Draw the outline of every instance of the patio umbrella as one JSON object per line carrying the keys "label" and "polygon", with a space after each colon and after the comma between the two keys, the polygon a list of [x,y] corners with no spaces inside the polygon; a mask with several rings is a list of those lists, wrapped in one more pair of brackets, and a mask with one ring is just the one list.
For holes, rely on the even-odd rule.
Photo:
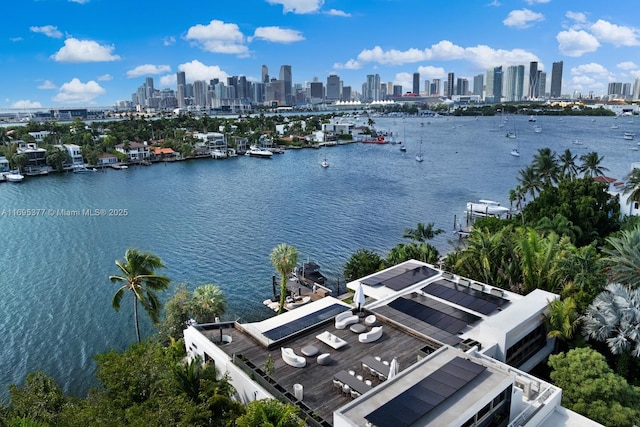
{"label": "patio umbrella", "polygon": [[399,368],[398,362],[396,358],[394,357],[390,363],[389,372],[388,376],[387,377],[389,381],[391,379],[398,374]]}
{"label": "patio umbrella", "polygon": [[361,283],[359,283],[357,288],[356,288],[353,300],[353,301],[356,305],[357,303],[358,311],[361,311],[362,306],[365,304],[365,297]]}

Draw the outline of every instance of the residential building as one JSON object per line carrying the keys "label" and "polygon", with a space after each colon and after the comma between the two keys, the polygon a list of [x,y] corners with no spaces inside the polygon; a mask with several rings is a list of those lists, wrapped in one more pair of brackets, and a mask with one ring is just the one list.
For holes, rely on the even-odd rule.
{"label": "residential building", "polygon": [[456,87],[455,91],[456,91],[455,95],[465,96],[468,94],[469,90],[469,83],[467,79],[463,78],[458,78],[457,80]]}
{"label": "residential building", "polygon": [[215,132],[208,132],[206,133],[194,133],[193,137],[200,140],[202,142],[197,142],[195,146],[195,151],[197,155],[213,155],[217,153],[227,153],[227,145],[225,136],[223,133]]}
{"label": "residential building", "polygon": [[502,100],[502,96],[503,74],[502,66],[497,66],[487,71],[487,76],[485,96],[485,101],[489,103],[500,103]]}
{"label": "residential building", "polygon": [[339,76],[335,74],[330,74],[327,78],[326,93],[326,97],[327,101],[332,102],[336,101],[341,100],[341,82]]}
{"label": "residential building", "polygon": [[0,156],[0,173],[10,172],[10,164],[8,160],[5,156]]}
{"label": "residential building", "polygon": [[454,74],[455,73],[452,72],[448,73],[447,84],[447,91],[446,95],[450,100],[454,93]]}
{"label": "residential building", "polygon": [[412,86],[412,91],[415,95],[419,95],[420,93],[420,74],[419,72],[415,72],[413,73]]}
{"label": "residential building", "polygon": [[558,295],[539,289],[523,296],[448,273],[426,263],[411,260],[346,284],[348,288],[362,293],[365,299],[360,311],[340,299],[327,295],[280,315],[252,323],[226,322],[189,326],[184,332],[185,347],[190,358],[198,357],[215,365],[219,372],[227,374],[243,403],[264,398],[277,398],[300,407],[309,426],[460,426],[513,425],[526,426],[595,426],[599,424],[560,406],[562,390],[528,373],[534,366],[546,359],[553,349],[555,340],[546,336],[545,320],[549,301],[559,299]]}
{"label": "residential building", "polygon": [[546,98],[546,91],[547,83],[546,85],[547,80],[547,76],[546,72],[538,71],[539,77],[538,76],[539,94],[539,98],[544,99]]}
{"label": "residential building", "polygon": [[291,65],[282,65],[280,68],[279,80],[283,81],[284,92],[282,101],[283,101],[282,105],[294,105],[292,94],[293,83],[292,82],[292,69]]}
{"label": "residential building", "polygon": [[39,148],[36,143],[27,143],[23,141],[15,141],[18,145],[17,154],[25,154],[28,159],[28,164],[24,167],[23,172],[30,175],[36,175],[44,173],[48,173],[49,169],[46,162],[46,150],[43,148]]}
{"label": "residential building", "polygon": [[473,82],[473,90],[472,94],[475,95],[482,97],[484,89],[484,76],[483,74],[479,74],[474,77]]}
{"label": "residential building", "polygon": [[431,84],[429,80],[425,80],[424,83],[424,91],[423,95],[426,96],[430,96],[430,86]]}
{"label": "residential building", "polygon": [[309,97],[312,103],[317,102],[323,102],[324,100],[324,87],[322,82],[318,82],[316,81],[314,82],[310,82],[309,89]]}
{"label": "residential building", "polygon": [[186,74],[184,71],[176,72],[177,85],[176,87],[178,108],[185,108],[186,106],[185,100],[186,96]]}
{"label": "residential building", "polygon": [[437,96],[441,95],[441,80],[439,79],[433,79],[430,92],[432,92],[428,95],[433,96]]}
{"label": "residential building", "polygon": [[126,155],[129,162],[133,162],[134,163],[144,161],[149,159],[150,155],[149,147],[145,144],[137,142],[130,142],[126,143],[122,143],[115,146],[115,150]]}
{"label": "residential building", "polygon": [[61,150],[67,151],[68,154],[71,160],[71,167],[78,166],[84,166],[84,159],[83,159],[81,147],[75,144],[65,144],[61,145],[54,145]]}
{"label": "residential building", "polygon": [[539,83],[538,62],[536,61],[531,61],[529,67],[529,71],[528,94],[528,99],[537,99],[539,96]]}
{"label": "residential building", "polygon": [[550,92],[550,98],[555,99],[562,97],[562,88],[563,66],[563,60],[558,62],[554,62],[552,66],[552,70]]}
{"label": "residential building", "polygon": [[640,77],[638,78],[636,78],[633,87],[633,95],[632,99],[635,101],[636,101],[640,100]]}
{"label": "residential building", "polygon": [[98,166],[107,166],[114,165],[119,163],[119,160],[117,156],[113,154],[109,153],[103,153],[98,156]]}

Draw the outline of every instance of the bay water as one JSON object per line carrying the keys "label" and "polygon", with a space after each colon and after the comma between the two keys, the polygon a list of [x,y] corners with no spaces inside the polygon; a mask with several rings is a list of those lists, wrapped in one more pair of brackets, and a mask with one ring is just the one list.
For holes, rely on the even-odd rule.
{"label": "bay water", "polygon": [[[578,155],[597,150],[609,175],[621,180],[628,173],[631,162],[640,160],[637,142],[622,139],[623,131],[637,131],[637,126],[630,118],[538,117],[537,123],[544,131],[535,134],[527,116],[511,117],[503,128],[499,117],[374,118],[376,128],[390,130],[408,149],[402,153],[398,144],[379,145],[358,143],[315,149],[289,150],[268,160],[244,157],[221,160],[195,160],[81,174],[67,173],[27,178],[21,183],[0,183],[0,329],[0,398],[8,398],[7,385],[22,382],[28,373],[39,369],[54,377],[66,392],[82,396],[90,386],[96,385],[94,355],[112,349],[123,350],[135,341],[131,297],[126,295],[120,312],[114,312],[110,301],[117,287],[108,280],[109,275],[120,273],[114,263],[131,247],[158,254],[168,268],[163,272],[172,279],[172,289],[161,297],[166,300],[176,284],[185,283],[189,289],[211,282],[223,288],[229,305],[224,320],[255,321],[274,314],[261,303],[272,295],[272,275],[276,274],[268,257],[273,248],[283,242],[297,247],[301,261],[316,261],[334,289],[338,279],[344,291],[343,267],[351,254],[362,247],[384,255],[402,239],[405,228],[414,228],[418,222],[431,223],[447,231],[432,241],[443,255],[459,242],[453,232],[454,217],[464,225],[466,202],[490,198],[508,206],[508,191],[516,186],[518,171],[529,164],[539,148],[548,147],[560,154],[568,148]],[[141,325],[145,338],[153,334],[153,327],[142,310]],[[421,143],[425,162],[414,160]],[[518,158],[509,154],[516,143],[522,155]],[[505,138],[506,131],[517,131],[517,140]],[[319,165],[325,157],[331,166],[323,168]]]}

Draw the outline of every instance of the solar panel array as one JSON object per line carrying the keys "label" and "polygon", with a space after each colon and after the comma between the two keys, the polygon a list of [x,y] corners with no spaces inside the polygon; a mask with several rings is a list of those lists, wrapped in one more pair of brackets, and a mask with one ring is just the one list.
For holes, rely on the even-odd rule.
{"label": "solar panel array", "polygon": [[491,314],[498,308],[508,303],[509,301],[498,296],[459,285],[452,281],[443,279],[429,284],[422,289],[422,291],[461,306],[485,315]]}
{"label": "solar panel array", "polygon": [[399,266],[395,268],[378,274],[362,281],[363,284],[371,286],[385,286],[393,290],[398,291],[427,279],[436,275],[440,272],[429,267],[421,265],[417,266],[408,266]]}
{"label": "solar panel array", "polygon": [[456,357],[416,384],[398,395],[382,406],[365,416],[370,423],[377,426],[391,426],[402,427],[411,425],[427,414],[438,405],[450,397],[486,370],[486,367],[460,357]]}
{"label": "solar panel array", "polygon": [[456,335],[468,325],[480,320],[480,317],[427,297],[419,295],[411,298],[405,297],[398,298],[387,305],[376,308],[374,312],[395,320],[405,326],[421,333],[442,343],[455,346],[462,340]]}
{"label": "solar panel array", "polygon": [[322,309],[310,314],[274,328],[263,332],[263,335],[274,341],[281,340],[309,327],[313,326],[327,319],[332,318],[348,309],[349,308],[339,304],[333,304]]}

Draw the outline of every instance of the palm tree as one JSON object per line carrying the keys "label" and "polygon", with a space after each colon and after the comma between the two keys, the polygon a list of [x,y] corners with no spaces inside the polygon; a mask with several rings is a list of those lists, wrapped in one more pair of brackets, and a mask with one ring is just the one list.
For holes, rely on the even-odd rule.
{"label": "palm tree", "polygon": [[534,199],[537,192],[541,190],[543,184],[537,172],[532,166],[525,167],[527,168],[519,170],[519,177],[517,178],[524,194],[530,194]]}
{"label": "palm tree", "polygon": [[445,232],[439,228],[434,230],[434,223],[429,223],[425,225],[424,223],[418,223],[416,229],[406,228],[404,232],[403,238],[407,238],[424,244],[427,240],[431,240],[436,236]]}
{"label": "palm tree", "polygon": [[640,169],[634,168],[625,178],[625,182],[622,190],[624,195],[629,195],[627,203],[629,203],[630,207],[630,215],[633,204],[632,202],[640,202]]}
{"label": "palm tree", "polygon": [[205,323],[214,321],[215,317],[223,314],[226,308],[226,302],[224,293],[218,285],[207,284],[198,287],[194,290],[191,305],[191,309],[195,319],[199,323]]}
{"label": "palm tree", "polygon": [[559,169],[556,158],[556,153],[551,151],[549,148],[538,149],[538,154],[534,155],[533,160],[531,165],[539,177],[547,185],[557,182]]}
{"label": "palm tree", "polygon": [[561,261],[566,258],[570,244],[569,237],[560,237],[552,231],[546,236],[541,236],[532,228],[523,231],[517,241],[517,246],[520,259],[520,263],[522,274],[523,293],[526,294],[536,289],[542,289],[553,292],[556,292],[566,278],[561,274],[560,267]]}
{"label": "palm tree", "polygon": [[616,237],[609,237],[605,240],[609,245],[601,250],[606,256],[605,261],[608,266],[608,271],[611,278],[611,281],[628,285],[634,288],[640,287],[640,226],[630,230],[624,230]]}
{"label": "palm tree", "polygon": [[278,314],[282,313],[286,298],[286,285],[287,277],[293,270],[297,264],[298,260],[298,251],[292,246],[287,245],[286,243],[282,243],[273,249],[270,255],[271,262],[274,267],[281,275],[281,281],[280,298]]}
{"label": "palm tree", "polygon": [[582,319],[583,323],[583,334],[588,337],[607,344],[612,354],[617,355],[629,352],[635,357],[640,357],[640,336],[637,332],[640,325],[640,289],[630,287],[620,284],[609,284],[604,291],[597,295],[593,302],[587,309]]}
{"label": "palm tree", "polygon": [[155,292],[167,290],[170,282],[169,278],[155,273],[155,269],[165,268],[160,258],[153,254],[130,248],[126,251],[124,259],[114,261],[123,274],[109,276],[111,283],[121,283],[122,285],[116,292],[112,300],[112,306],[116,311],[120,311],[120,303],[126,291],[131,291],[133,295],[134,320],[136,332],[137,342],[140,343],[140,335],[138,315],[138,300],[155,325],[159,321],[162,305]]}
{"label": "palm tree", "polygon": [[564,153],[560,155],[558,159],[560,164],[560,171],[562,175],[571,178],[577,175],[578,171],[578,168],[575,162],[577,158],[577,155],[573,155],[570,150],[571,149],[566,149]]}
{"label": "palm tree", "polygon": [[582,165],[579,169],[580,173],[584,173],[584,176],[604,176],[604,172],[608,171],[609,169],[600,165],[604,157],[600,157],[597,152],[591,152],[580,156],[580,161],[582,161]]}
{"label": "palm tree", "polygon": [[300,411],[295,405],[288,403],[283,403],[275,399],[262,399],[252,401],[247,404],[245,414],[236,419],[236,425],[240,427],[271,427],[275,426],[282,427],[301,427],[307,424],[299,415]]}
{"label": "palm tree", "polygon": [[558,340],[565,343],[573,338],[573,335],[580,321],[576,308],[576,302],[570,297],[563,300],[557,299],[548,302],[549,313],[545,320],[547,324],[547,338],[556,338],[556,350],[558,347]]}

